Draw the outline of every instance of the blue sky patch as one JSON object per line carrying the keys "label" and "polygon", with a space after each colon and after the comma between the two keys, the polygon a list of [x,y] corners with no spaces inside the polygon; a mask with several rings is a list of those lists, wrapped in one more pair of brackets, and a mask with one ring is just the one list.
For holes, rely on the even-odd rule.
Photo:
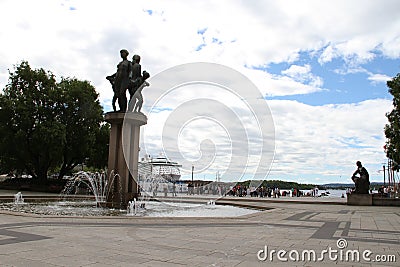
{"label": "blue sky patch", "polygon": [[202,48],[206,46],[206,44],[204,43],[202,44],[201,44],[194,50],[199,51],[202,49]]}
{"label": "blue sky patch", "polygon": [[148,10],[144,10],[144,12],[145,12],[149,15],[151,16],[153,13],[153,11],[149,9]]}
{"label": "blue sky patch", "polygon": [[197,34],[203,35],[207,30],[207,28],[202,28],[204,29],[199,29],[197,32]]}
{"label": "blue sky patch", "polygon": [[284,71],[288,69],[293,65],[303,66],[308,63],[311,67],[311,73],[316,76],[322,78],[323,82],[322,88],[327,90],[325,90],[303,95],[294,95],[286,96],[268,97],[269,99],[284,100],[295,100],[310,105],[316,106],[320,105],[354,103],[376,98],[390,99],[392,98],[388,91],[385,81],[374,81],[371,75],[379,74],[393,78],[400,69],[400,60],[389,60],[378,54],[371,62],[354,67],[353,71],[349,71],[345,61],[341,58],[334,58],[333,60],[322,65],[318,62],[318,58],[313,54],[302,52],[298,60],[291,63],[284,62],[276,64],[272,63],[267,66],[257,67],[253,69],[259,69],[278,76],[284,76]]}

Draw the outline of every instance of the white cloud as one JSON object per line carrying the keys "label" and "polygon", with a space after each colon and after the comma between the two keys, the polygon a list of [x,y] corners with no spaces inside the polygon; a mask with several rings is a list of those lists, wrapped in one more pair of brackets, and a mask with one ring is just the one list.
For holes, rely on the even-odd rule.
{"label": "white cloud", "polygon": [[337,48],[331,45],[328,45],[323,51],[321,55],[318,59],[318,61],[321,65],[327,62],[329,62],[333,60],[335,58],[339,56],[339,52],[338,52]]}
{"label": "white cloud", "polygon": [[292,65],[287,69],[283,71],[282,70],[282,74],[287,76],[298,82],[305,84],[309,84],[316,87],[320,87],[324,84],[321,78],[311,73],[311,65],[307,64],[303,66],[296,65]]}
{"label": "white cloud", "polygon": [[[385,161],[385,155],[382,147],[386,141],[382,130],[387,121],[385,115],[392,108],[391,101],[378,99],[365,101],[357,104],[350,104],[311,106],[294,101],[274,100],[268,101],[274,120],[276,149],[274,162],[271,168],[270,179],[296,180],[300,177],[314,176],[323,180],[313,180],[308,177],[308,182],[336,182],[339,177],[343,177],[344,182],[351,183],[350,177],[354,169],[354,162],[360,159],[370,171],[371,180],[380,180],[380,175],[375,171],[380,168],[379,164]],[[186,124],[180,123],[178,117],[191,111],[182,112],[177,109],[173,109],[154,114],[149,117],[149,125],[145,126],[146,139],[144,142],[151,144],[150,149],[160,152],[163,143],[168,145],[167,150],[175,158],[182,157],[178,153],[182,153],[188,162],[184,164],[184,170],[190,174],[190,166],[195,162],[196,170],[203,169],[202,175],[212,175],[219,171],[223,174],[232,160],[232,145],[236,147],[243,157],[238,159],[230,173],[240,173],[245,167],[250,174],[258,164],[257,158],[247,157],[247,151],[254,156],[259,155],[257,140],[251,146],[246,140],[242,133],[234,131],[244,129],[250,136],[257,137],[256,133],[250,134],[253,130],[257,130],[257,125],[246,122],[248,116],[237,116],[238,122],[232,115],[221,110],[215,122],[208,117],[196,118]],[[178,140],[175,140],[176,134],[166,134],[170,139],[161,141],[160,134],[164,135],[166,130],[162,128],[173,122],[179,123],[172,128],[182,127]],[[201,110],[205,105],[195,105],[194,101],[190,106],[190,110]],[[245,142],[236,142],[241,139]],[[165,122],[170,119],[170,123]],[[235,179],[240,177],[231,177]]]}
{"label": "white cloud", "polygon": [[400,36],[398,35],[396,36],[388,36],[387,39],[385,39],[380,47],[384,54],[390,58],[391,58],[395,59],[400,57]]}
{"label": "white cloud", "polygon": [[385,83],[393,78],[386,75],[380,74],[372,74],[368,77],[368,81],[369,80],[374,83]]}
{"label": "white cloud", "polygon": [[[238,179],[247,174],[248,176],[257,173],[257,168],[265,169],[261,174],[265,176],[273,155],[273,123],[266,103],[262,96],[246,77],[232,69],[220,65],[199,63],[178,66],[159,74],[150,81],[151,87],[145,91],[147,102],[145,108],[149,118],[148,123],[143,130],[142,153],[153,154],[158,152],[162,149],[167,156],[179,161],[183,166],[183,170],[190,171],[190,166],[195,165],[197,170],[210,174],[219,171],[223,179]],[[157,149],[154,143],[159,144]],[[262,149],[269,151],[263,153]],[[267,140],[272,140],[270,145]]]}
{"label": "white cloud", "polygon": [[[112,89],[105,76],[114,73],[119,59],[119,49],[127,48],[131,56],[136,53],[142,56],[142,69],[148,70],[152,76],[172,66],[195,61],[219,63],[230,67],[246,75],[261,91],[263,96],[282,96],[313,93],[323,90],[324,76],[314,74],[310,65],[299,60],[301,52],[317,55],[320,65],[339,59],[343,60],[346,66],[337,72],[343,73],[366,72],[371,82],[383,82],[390,74],[371,74],[362,65],[380,56],[395,59],[400,58],[400,6],[397,0],[367,1],[321,1],[317,0],[301,1],[292,0],[274,1],[143,1],[56,1],[52,0],[24,1],[2,0],[0,4],[0,39],[2,47],[0,54],[0,89],[7,85],[8,69],[25,59],[35,68],[50,70],[58,77],[74,77],[90,81],[100,93],[101,101],[107,111],[111,109]],[[278,168],[297,171],[290,166],[298,167],[304,173],[313,171],[316,165],[319,173],[323,173],[324,167],[321,162],[332,159],[336,167],[353,159],[355,154],[365,153],[367,161],[380,160],[381,154],[378,149],[385,120],[383,111],[389,104],[382,100],[372,100],[356,104],[313,107],[294,102],[275,101],[270,104],[277,121],[278,152],[285,152],[277,155]],[[267,66],[271,63],[286,63],[289,67],[280,74],[272,74],[254,67]],[[162,122],[170,111],[164,110],[154,120]],[[177,103],[182,98],[176,98],[165,104]],[[154,127],[154,131],[160,131],[162,124]],[[335,171],[326,169],[327,174]],[[153,139],[155,148],[158,141]]]}
{"label": "white cloud", "polygon": [[[328,105],[322,106],[310,106],[294,101],[268,101],[274,117],[276,132],[276,163],[272,168],[272,174],[276,177],[289,177],[294,178],[299,175],[305,175],[312,170],[314,175],[333,175],[337,177],[342,175],[350,176],[356,160],[360,160],[367,165],[377,169],[376,163],[385,162],[385,156],[382,148],[385,142],[383,127],[387,122],[385,113],[392,109],[391,100],[370,100],[355,104]],[[377,174],[372,173],[374,180]]]}
{"label": "white cloud", "polygon": [[308,94],[325,90],[323,87],[323,79],[313,74],[312,74],[310,65],[300,66],[296,65],[292,65],[286,70],[285,70],[279,75],[270,74],[262,70],[245,68],[238,68],[238,70],[249,78],[258,88],[264,96],[284,96],[304,94]]}

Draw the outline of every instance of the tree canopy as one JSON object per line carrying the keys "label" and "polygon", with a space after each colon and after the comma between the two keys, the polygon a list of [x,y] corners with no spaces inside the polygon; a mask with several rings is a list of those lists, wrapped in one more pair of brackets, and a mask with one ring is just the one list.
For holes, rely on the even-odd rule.
{"label": "tree canopy", "polygon": [[88,81],[81,81],[74,78],[62,78],[60,82],[56,81],[55,77],[51,72],[40,69],[32,69],[28,63],[24,61],[16,66],[14,72],[9,72],[9,81],[0,97],[0,133],[2,137],[0,144],[1,157],[0,162],[2,171],[12,171],[25,172],[34,178],[41,179],[46,179],[49,171],[58,169],[61,177],[77,165],[83,163],[91,154],[95,146],[107,146],[108,140],[104,143],[97,143],[103,120],[103,110],[99,102],[96,90]]}
{"label": "tree canopy", "polygon": [[255,181],[248,180],[248,181],[241,182],[237,183],[245,186],[249,186],[252,182],[255,184],[260,184],[260,186],[268,187],[273,188],[288,189],[295,188],[303,190],[308,190],[316,187],[316,185],[312,184],[300,184],[296,182],[291,182],[279,180],[268,180],[258,181],[255,183]]}
{"label": "tree canopy", "polygon": [[99,130],[103,117],[102,118],[103,111],[98,99],[98,95],[93,87],[86,81],[80,81],[76,79],[63,79],[59,84],[60,98],[59,102],[62,103],[59,118],[61,122],[65,127],[65,144],[62,150],[63,162],[59,173],[61,177],[77,165],[84,163],[89,156],[93,146],[95,145],[96,135]]}
{"label": "tree canopy", "polygon": [[393,107],[394,107],[392,111],[386,114],[389,123],[385,127],[385,135],[387,139],[386,146],[386,153],[388,158],[394,161],[394,168],[398,170],[400,161],[400,73],[391,80],[386,83],[389,88],[389,92],[393,97]]}

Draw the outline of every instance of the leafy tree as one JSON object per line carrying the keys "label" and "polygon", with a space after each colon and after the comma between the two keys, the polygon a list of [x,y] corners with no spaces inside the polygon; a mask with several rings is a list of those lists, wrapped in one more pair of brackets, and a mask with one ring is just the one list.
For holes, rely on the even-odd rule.
{"label": "leafy tree", "polygon": [[62,153],[63,161],[59,174],[60,179],[77,165],[84,163],[89,156],[93,146],[96,144],[96,135],[99,130],[103,117],[102,118],[103,111],[98,99],[98,95],[93,87],[86,81],[80,81],[76,79],[63,78],[59,85],[60,94],[59,95],[59,102],[63,104],[59,112],[60,120],[66,128],[65,134],[66,138]]}
{"label": "leafy tree", "polygon": [[392,111],[386,114],[389,122],[385,127],[385,135],[387,139],[386,146],[386,152],[388,158],[394,161],[394,166],[398,171],[400,160],[400,73],[391,80],[386,83],[389,88],[389,92],[393,97],[393,107],[394,107]]}
{"label": "leafy tree", "polygon": [[[261,185],[262,186],[266,187],[275,188],[277,187],[281,189],[288,189],[295,188],[303,190],[306,190],[311,189],[316,187],[316,185],[310,184],[300,184],[296,182],[290,182],[278,180],[266,180],[262,181],[258,181]],[[250,186],[251,182],[256,182],[253,180],[254,181],[247,180],[249,181],[241,182],[239,184],[247,186]],[[254,183],[257,184],[259,184],[258,183]],[[320,188],[322,187],[320,186],[319,186]]]}
{"label": "leafy tree", "polygon": [[58,119],[58,115],[56,111],[60,108],[60,104],[55,101],[58,94],[57,84],[53,74],[42,69],[32,70],[27,62],[23,62],[15,68],[15,72],[10,72],[9,83],[4,90],[4,95],[1,95],[0,101],[1,107],[1,121],[0,132],[2,139],[0,147],[3,155],[3,164],[8,164],[9,168],[25,171],[34,178],[42,179],[46,179],[49,168],[57,166],[61,161],[61,150],[65,143],[65,127]]}
{"label": "leafy tree", "polygon": [[83,163],[89,157],[94,146],[107,146],[108,143],[95,143],[103,118],[103,111],[94,87],[87,81],[80,81],[76,79],[62,78],[61,82],[57,83],[53,74],[42,69],[33,70],[26,61],[15,67],[15,71],[10,73],[9,82],[0,98],[0,133],[2,137],[0,141],[1,169],[9,171],[14,170],[20,172],[25,172],[40,180],[45,180],[49,171],[59,168],[61,177],[77,165]]}
{"label": "leafy tree", "polygon": [[96,169],[103,169],[107,166],[108,162],[108,147],[110,132],[110,126],[108,123],[104,123],[106,124],[103,124],[96,130],[95,135],[95,145],[92,146],[87,164],[90,167],[92,167]]}

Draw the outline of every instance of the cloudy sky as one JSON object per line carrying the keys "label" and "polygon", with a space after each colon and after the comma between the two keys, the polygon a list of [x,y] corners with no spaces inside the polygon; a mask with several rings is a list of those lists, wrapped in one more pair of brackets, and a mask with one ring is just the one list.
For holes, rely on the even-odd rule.
{"label": "cloudy sky", "polygon": [[[43,68],[51,71],[58,77],[73,77],[90,81],[98,91],[105,111],[111,111],[112,90],[105,77],[115,72],[119,58],[119,50],[123,48],[142,57],[141,66],[151,74],[150,87],[144,90],[145,105],[143,111],[149,116],[149,124],[143,128],[142,151],[155,156],[162,152],[172,159],[183,164],[183,173],[187,178],[193,164],[197,178],[214,178],[217,172],[229,181],[269,175],[267,179],[278,179],[312,183],[351,182],[350,177],[355,168],[355,161],[361,160],[369,171],[373,181],[382,181],[381,166],[386,160],[383,148],[385,141],[383,130],[386,120],[385,113],[391,110],[391,96],[387,91],[386,82],[400,72],[400,5],[397,0],[275,1],[271,0],[223,1],[56,1],[30,1],[0,0],[0,88],[4,88],[8,80],[8,70],[25,59],[34,68]],[[198,66],[197,61],[211,64]],[[202,77],[199,72],[208,76]]]}

